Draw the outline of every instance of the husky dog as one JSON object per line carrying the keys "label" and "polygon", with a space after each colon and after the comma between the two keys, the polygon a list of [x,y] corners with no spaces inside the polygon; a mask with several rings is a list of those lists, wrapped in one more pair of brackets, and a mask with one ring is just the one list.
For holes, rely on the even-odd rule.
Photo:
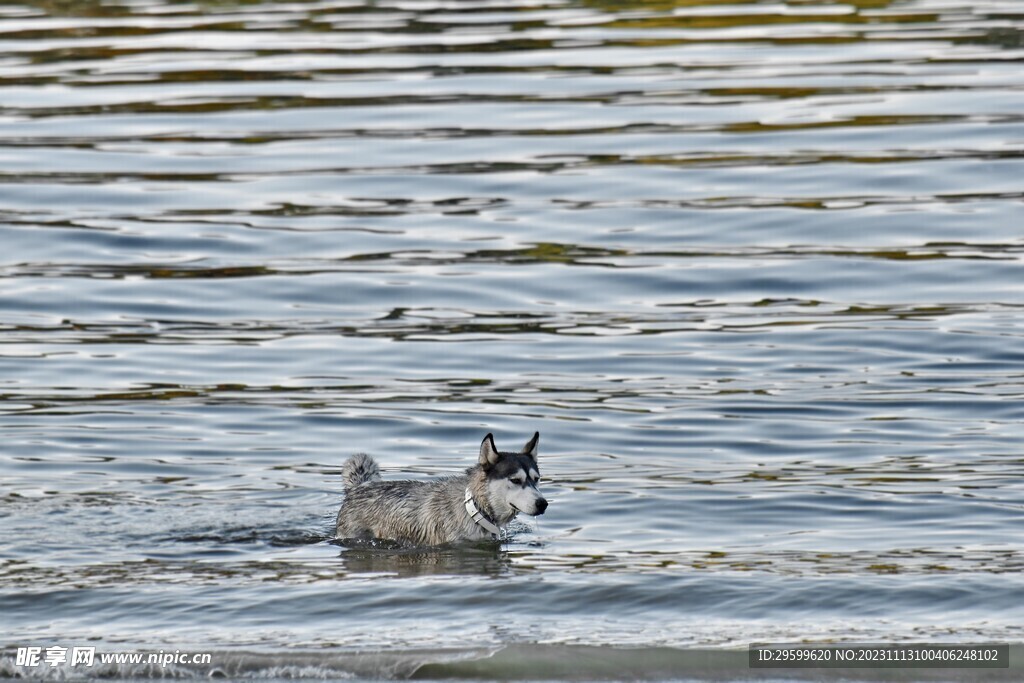
{"label": "husky dog", "polygon": [[519,453],[497,451],[492,434],[487,434],[480,446],[478,463],[461,475],[452,475],[428,481],[382,481],[377,463],[369,455],[357,454],[347,460],[342,468],[345,499],[337,517],[336,536],[340,539],[380,539],[421,546],[432,546],[458,542],[498,539],[502,529],[520,512],[533,516],[544,514],[548,504],[537,488],[540,476],[537,464],[538,432]]}

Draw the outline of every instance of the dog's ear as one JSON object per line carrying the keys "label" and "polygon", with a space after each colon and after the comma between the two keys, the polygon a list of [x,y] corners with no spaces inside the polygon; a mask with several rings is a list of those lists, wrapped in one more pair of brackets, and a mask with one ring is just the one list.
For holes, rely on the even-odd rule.
{"label": "dog's ear", "polygon": [[481,443],[479,454],[479,463],[486,467],[494,465],[499,460],[499,454],[494,442],[493,435],[489,432]]}
{"label": "dog's ear", "polygon": [[539,439],[539,432],[536,432],[523,448],[522,453],[531,457],[536,462]]}

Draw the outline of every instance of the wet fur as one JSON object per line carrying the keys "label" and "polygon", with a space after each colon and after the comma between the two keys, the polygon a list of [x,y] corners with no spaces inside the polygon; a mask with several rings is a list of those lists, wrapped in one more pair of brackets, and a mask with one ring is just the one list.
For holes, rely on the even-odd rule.
{"label": "wet fur", "polygon": [[[495,487],[518,471],[538,471],[536,461],[536,435],[526,446],[532,446],[532,452],[514,453],[498,452],[494,447],[493,438],[489,433],[481,447],[480,461],[461,475],[448,476],[426,481],[381,481],[377,463],[369,455],[359,454],[347,460],[342,469],[346,498],[337,516],[336,535],[339,539],[360,540],[380,539],[420,546],[433,546],[465,541],[491,540],[493,536],[470,517],[465,508],[465,489],[469,488],[479,509],[500,528],[506,526],[518,513],[502,497],[495,495]],[[547,503],[533,487],[543,506],[538,514],[543,512]]]}

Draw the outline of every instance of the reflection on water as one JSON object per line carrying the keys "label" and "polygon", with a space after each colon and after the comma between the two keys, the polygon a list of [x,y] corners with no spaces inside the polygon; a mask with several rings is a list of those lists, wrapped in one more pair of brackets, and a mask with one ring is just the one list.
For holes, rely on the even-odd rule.
{"label": "reflection on water", "polygon": [[[0,6],[0,510],[0,601],[11,626],[4,645],[75,638],[111,643],[259,649],[217,669],[225,675],[493,675],[436,658],[521,658],[512,643],[551,644],[548,656],[584,666],[576,645],[631,645],[668,668],[609,663],[651,678],[697,665],[659,647],[744,646],[753,639],[1021,639],[1021,372],[1024,10],[1013,0],[862,0],[723,3],[709,0],[345,0],[213,2],[15,0]],[[340,463],[355,450],[375,454],[390,478],[439,476],[469,467],[482,436],[541,431],[548,514],[520,525],[502,547],[405,551],[337,546],[329,537],[341,498]],[[388,661],[337,654],[382,646],[404,649]],[[302,647],[335,653],[314,662],[295,653]]]}
{"label": "reflection on water", "polygon": [[386,574],[401,578],[411,578],[435,575],[465,575],[499,577],[512,571],[513,563],[508,552],[496,546],[487,547],[481,546],[469,548],[451,548],[404,550],[392,550],[349,548],[340,553],[341,565],[349,575],[370,574]]}

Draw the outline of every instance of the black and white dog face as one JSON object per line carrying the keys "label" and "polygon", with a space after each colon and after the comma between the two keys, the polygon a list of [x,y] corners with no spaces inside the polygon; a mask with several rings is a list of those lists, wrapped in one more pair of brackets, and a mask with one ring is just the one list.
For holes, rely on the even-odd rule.
{"label": "black and white dog face", "polygon": [[501,452],[496,449],[492,434],[487,434],[480,447],[479,462],[486,476],[486,493],[488,503],[499,516],[513,516],[517,511],[532,516],[543,514],[549,504],[538,489],[540,477],[537,461],[537,450],[540,433],[536,433],[520,452]]}

